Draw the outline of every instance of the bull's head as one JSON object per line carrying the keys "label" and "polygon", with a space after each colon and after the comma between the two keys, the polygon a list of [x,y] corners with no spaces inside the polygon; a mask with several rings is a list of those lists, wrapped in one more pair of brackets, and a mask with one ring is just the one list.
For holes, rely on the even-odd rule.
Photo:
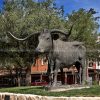
{"label": "bull's head", "polygon": [[61,30],[54,29],[50,31],[46,30],[45,29],[43,33],[42,34],[41,32],[38,38],[39,42],[39,43],[36,49],[36,52],[45,53],[50,51],[53,47],[53,40],[55,40],[55,41],[59,39],[66,40],[64,39],[68,39],[68,35],[70,35],[66,33],[61,31]]}
{"label": "bull's head", "polygon": [[67,40],[71,33],[73,25],[68,33],[66,33],[60,30],[56,29],[54,29],[50,31],[46,30],[42,32],[40,32],[34,33],[22,39],[20,38],[15,37],[11,32],[8,32],[11,36],[17,40],[22,41],[26,40],[27,39],[32,36],[37,35],[38,37],[39,43],[36,49],[37,52],[42,52],[40,53],[49,52],[50,49],[51,51],[53,40],[62,39],[63,40]]}

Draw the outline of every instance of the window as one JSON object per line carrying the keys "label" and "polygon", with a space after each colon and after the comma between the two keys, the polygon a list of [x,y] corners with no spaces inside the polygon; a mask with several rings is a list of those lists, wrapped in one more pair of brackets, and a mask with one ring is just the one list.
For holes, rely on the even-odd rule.
{"label": "window", "polygon": [[44,58],[41,58],[41,65],[48,64],[48,61],[46,57],[42,57]]}
{"label": "window", "polygon": [[89,62],[89,67],[93,67],[93,62]]}
{"label": "window", "polygon": [[44,61],[42,57],[41,61],[41,65],[44,65]]}

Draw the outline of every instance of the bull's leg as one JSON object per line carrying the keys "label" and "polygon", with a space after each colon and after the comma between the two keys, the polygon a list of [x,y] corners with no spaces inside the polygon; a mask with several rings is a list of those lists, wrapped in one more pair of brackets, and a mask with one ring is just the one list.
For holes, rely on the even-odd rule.
{"label": "bull's leg", "polygon": [[50,74],[49,77],[49,86],[51,86],[53,82],[53,74]]}
{"label": "bull's leg", "polygon": [[49,82],[49,86],[51,86],[53,82],[53,74],[54,62],[52,59],[49,59],[48,62],[48,69],[47,73],[48,71]]}
{"label": "bull's leg", "polygon": [[76,77],[77,79],[77,84],[79,84],[80,77],[79,76],[79,72]]}
{"label": "bull's leg", "polygon": [[79,80],[81,81],[79,81],[81,85],[82,83],[82,66],[80,64],[79,76]]}
{"label": "bull's leg", "polygon": [[76,62],[75,65],[78,71],[77,78],[77,80],[78,84],[82,84],[82,72],[81,68],[82,70],[81,65],[79,62]]}
{"label": "bull's leg", "polygon": [[55,67],[54,70],[54,77],[52,86],[55,87],[57,84],[57,77],[59,66],[60,66],[59,61],[56,60],[54,67]]}
{"label": "bull's leg", "polygon": [[51,84],[51,72],[50,63],[50,59],[48,57],[48,68],[47,73],[49,80],[49,87]]}
{"label": "bull's leg", "polygon": [[87,69],[85,59],[83,59],[82,62],[82,84],[84,85],[86,80],[87,72],[86,74],[87,70],[86,72]]}
{"label": "bull's leg", "polygon": [[60,68],[61,74],[61,83],[64,84],[63,77],[63,68]]}
{"label": "bull's leg", "polygon": [[54,73],[54,77],[52,86],[55,87],[57,84],[57,78],[58,70],[55,70]]}

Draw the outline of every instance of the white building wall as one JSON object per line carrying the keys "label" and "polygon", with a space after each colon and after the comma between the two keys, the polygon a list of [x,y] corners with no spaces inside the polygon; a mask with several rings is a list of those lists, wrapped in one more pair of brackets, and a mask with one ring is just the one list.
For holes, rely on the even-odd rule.
{"label": "white building wall", "polygon": [[96,62],[96,69],[100,69],[100,61],[98,62]]}

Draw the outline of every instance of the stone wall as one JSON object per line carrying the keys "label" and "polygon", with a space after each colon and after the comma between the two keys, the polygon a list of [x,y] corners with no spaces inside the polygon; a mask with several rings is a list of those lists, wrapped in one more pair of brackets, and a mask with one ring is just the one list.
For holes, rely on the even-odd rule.
{"label": "stone wall", "polygon": [[27,94],[28,95],[24,94],[20,94],[8,93],[0,93],[0,100],[100,100],[100,97],[58,97],[46,96],[42,96]]}

